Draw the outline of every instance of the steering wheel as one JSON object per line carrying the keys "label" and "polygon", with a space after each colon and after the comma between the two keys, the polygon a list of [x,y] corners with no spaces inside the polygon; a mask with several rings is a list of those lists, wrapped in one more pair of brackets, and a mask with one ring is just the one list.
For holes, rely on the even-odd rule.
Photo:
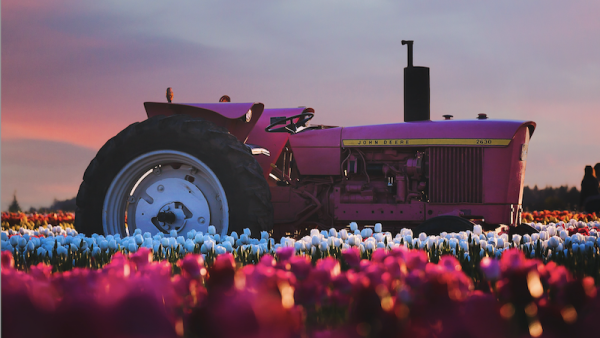
{"label": "steering wheel", "polygon": [[[305,111],[300,114],[280,119],[272,123],[265,128],[265,132],[288,132],[292,134],[297,133],[299,127],[303,127],[306,123],[314,117],[314,113]],[[277,128],[273,128],[277,125],[281,125],[282,124],[287,124],[286,126]],[[292,121],[297,118],[296,122]]]}

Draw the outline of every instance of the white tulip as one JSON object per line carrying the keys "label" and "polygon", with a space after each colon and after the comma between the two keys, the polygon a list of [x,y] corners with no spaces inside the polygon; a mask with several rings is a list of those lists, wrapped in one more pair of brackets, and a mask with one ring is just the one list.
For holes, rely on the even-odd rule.
{"label": "white tulip", "polygon": [[314,246],[318,246],[320,244],[321,240],[322,239],[318,236],[312,236],[312,245]]}
{"label": "white tulip", "polygon": [[338,236],[337,231],[335,228],[331,228],[329,231],[329,236],[336,237]]}
{"label": "white tulip", "polygon": [[548,247],[553,248],[551,249],[557,248],[560,243],[559,240],[559,238],[555,236],[552,236],[548,241]]}

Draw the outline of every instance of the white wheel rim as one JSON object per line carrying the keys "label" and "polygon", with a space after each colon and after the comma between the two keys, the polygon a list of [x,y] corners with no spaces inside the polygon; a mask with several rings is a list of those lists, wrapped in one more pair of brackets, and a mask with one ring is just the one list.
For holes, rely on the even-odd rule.
{"label": "white wheel rim", "polygon": [[[112,182],[105,197],[102,213],[103,226],[105,234],[131,235],[137,229],[155,234],[160,231],[167,233],[174,229],[182,236],[193,229],[207,234],[209,225],[214,225],[218,234],[226,235],[228,228],[228,206],[226,196],[219,179],[205,163],[190,154],[173,150],[160,150],[144,154],[134,159],[121,169]],[[160,222],[159,213],[169,216],[167,221]]]}

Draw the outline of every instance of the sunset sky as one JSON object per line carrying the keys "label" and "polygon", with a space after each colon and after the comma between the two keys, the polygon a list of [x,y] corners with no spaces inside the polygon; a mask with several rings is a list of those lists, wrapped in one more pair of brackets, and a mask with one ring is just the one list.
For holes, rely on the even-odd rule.
{"label": "sunset sky", "polygon": [[526,185],[580,186],[584,166],[600,162],[600,1],[516,0],[494,1],[406,1],[344,0],[268,1],[189,0],[152,2],[145,0],[2,0],[1,7],[1,209],[6,210],[15,190],[22,208],[49,206],[53,200],[75,197],[85,169],[103,143],[131,123],[145,119],[143,101],[163,101],[166,87],[174,88],[174,102],[216,102],[221,95],[228,94],[234,102],[263,102],[267,108],[307,106],[316,109],[315,123],[343,126],[403,122],[403,69],[406,65],[406,47],[400,44],[403,39],[414,40],[414,65],[431,67],[431,118],[437,120],[450,113],[457,119],[474,119],[478,113],[487,113],[492,118],[532,120],[538,124],[529,146]]}

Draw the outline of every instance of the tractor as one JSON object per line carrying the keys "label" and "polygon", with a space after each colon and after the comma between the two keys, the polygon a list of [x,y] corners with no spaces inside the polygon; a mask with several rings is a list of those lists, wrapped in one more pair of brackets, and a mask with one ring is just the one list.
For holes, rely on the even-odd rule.
{"label": "tractor", "polygon": [[345,227],[352,221],[362,225],[382,224],[385,229],[396,230],[405,227],[430,234],[472,229],[475,222],[490,230],[500,225],[521,226],[522,199],[528,144],[537,124],[531,121],[497,120],[481,114],[469,120],[455,120],[449,114],[437,122],[430,119],[429,68],[412,66],[413,41],[402,41],[408,48],[408,64],[404,71],[404,123],[345,127],[309,124],[316,112],[310,107],[266,109],[262,103],[232,103],[227,95],[215,103],[197,104],[173,104],[171,87],[167,91],[167,102],[144,102],[148,119],[130,125],[106,143],[86,169],[77,197],[76,230],[86,234],[132,234],[135,229],[152,233],[186,233],[193,229],[206,233],[211,224],[221,236],[248,228],[255,234],[270,230],[273,236],[301,235],[311,228]]}

